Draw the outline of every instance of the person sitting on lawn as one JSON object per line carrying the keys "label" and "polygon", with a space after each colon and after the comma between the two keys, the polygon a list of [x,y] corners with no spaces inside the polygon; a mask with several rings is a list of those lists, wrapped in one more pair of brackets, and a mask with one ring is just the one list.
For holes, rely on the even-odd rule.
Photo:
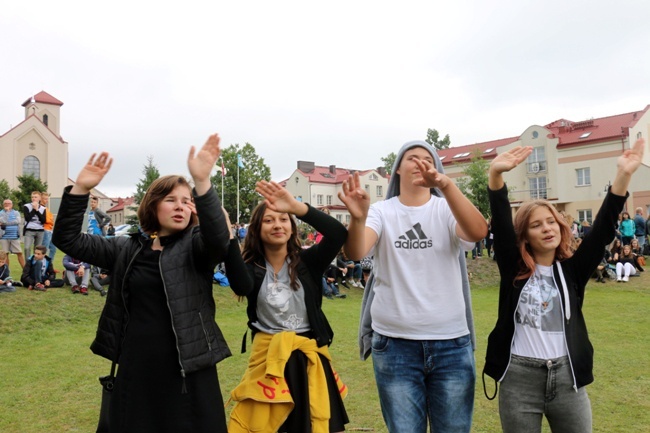
{"label": "person sitting on lawn", "polygon": [[56,279],[56,277],[51,260],[46,254],[47,248],[41,244],[34,247],[34,254],[28,258],[22,272],[21,281],[24,286],[30,290],[45,291],[51,287],[63,287],[64,284],[62,279]]}
{"label": "person sitting on lawn", "polygon": [[9,292],[15,292],[16,290],[13,284],[12,279],[10,275],[10,271],[9,267],[7,263],[7,253],[3,251],[0,251],[0,293]]}
{"label": "person sitting on lawn", "polygon": [[644,270],[638,265],[636,255],[632,252],[630,244],[623,246],[622,253],[618,257],[616,265],[617,282],[628,282],[630,276],[636,275],[637,271],[641,272]]}
{"label": "person sitting on lawn", "polygon": [[63,259],[63,265],[65,269],[67,279],[72,288],[71,290],[73,294],[82,293],[80,294],[88,296],[88,287],[91,274],[90,268],[90,264],[87,263],[66,254]]}

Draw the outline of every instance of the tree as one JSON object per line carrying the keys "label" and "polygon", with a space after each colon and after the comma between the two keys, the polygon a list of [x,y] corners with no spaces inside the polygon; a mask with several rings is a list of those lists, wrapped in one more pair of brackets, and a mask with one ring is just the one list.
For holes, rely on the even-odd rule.
{"label": "tree", "polygon": [[490,215],[490,211],[487,191],[489,162],[483,158],[480,150],[476,149],[471,159],[470,163],[465,166],[463,170],[464,177],[459,178],[457,182],[458,187],[479,210],[484,217],[488,218]]}
{"label": "tree", "polygon": [[435,129],[428,129],[427,134],[427,138],[424,140],[438,150],[450,148],[450,138],[448,134],[441,140],[439,138],[439,132]]}
{"label": "tree", "polygon": [[8,183],[6,179],[2,179],[1,181],[0,179],[0,200],[11,199],[13,200],[11,194],[11,190]]}
{"label": "tree", "polygon": [[[134,194],[134,205],[128,208],[136,212],[147,190],[153,181],[160,177],[160,173],[153,161],[153,156],[149,155],[147,158],[147,164],[143,167],[142,172],[144,176],[139,182],[136,187],[136,191]],[[125,222],[136,227],[139,223],[137,214],[128,217]]]}
{"label": "tree", "polygon": [[[248,222],[253,208],[257,205],[261,198],[255,191],[255,185],[258,180],[271,180],[271,172],[269,167],[264,163],[264,159],[258,156],[254,147],[248,142],[242,147],[238,144],[233,144],[222,150],[223,163],[227,173],[223,179],[223,193],[224,201],[223,205],[229,213],[232,222]],[[216,188],[221,199],[222,187],[222,173],[218,173],[210,179],[212,183]],[[241,155],[241,160],[243,167],[239,167],[239,218],[237,214],[237,179],[238,159],[237,155]],[[221,166],[221,159],[216,163]]]}
{"label": "tree", "polygon": [[395,152],[390,152],[386,157],[382,157],[381,160],[383,164],[383,166],[388,174],[392,174],[392,168],[396,159],[396,155]]}
{"label": "tree", "polygon": [[48,190],[48,186],[46,182],[42,182],[41,180],[36,178],[30,174],[26,174],[28,175],[16,176],[19,183],[18,188],[11,191],[11,197],[14,204],[14,209],[20,210],[23,205],[31,202],[31,193],[35,191],[43,192]]}

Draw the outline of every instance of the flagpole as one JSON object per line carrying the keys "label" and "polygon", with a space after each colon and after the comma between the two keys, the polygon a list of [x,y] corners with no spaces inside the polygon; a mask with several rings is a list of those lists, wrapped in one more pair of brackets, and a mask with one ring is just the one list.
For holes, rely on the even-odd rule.
{"label": "flagpole", "polygon": [[239,210],[239,202],[240,198],[239,183],[239,172],[240,170],[239,155],[237,155],[237,214],[236,219],[238,224],[239,222],[240,213]]}
{"label": "flagpole", "polygon": [[222,171],[221,175],[222,181],[221,200],[222,206],[225,206],[224,197],[224,180],[225,174],[223,169],[224,167],[223,158],[221,155]]}

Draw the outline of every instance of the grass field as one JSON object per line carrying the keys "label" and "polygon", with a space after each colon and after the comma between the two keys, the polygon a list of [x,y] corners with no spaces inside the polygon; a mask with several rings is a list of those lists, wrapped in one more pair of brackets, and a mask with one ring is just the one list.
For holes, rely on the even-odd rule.
{"label": "grass field", "polygon": [[[93,290],[89,296],[72,295],[68,288],[35,293],[19,288],[17,293],[0,295],[0,433],[59,432],[95,432],[100,396],[98,376],[109,374],[110,362],[92,354],[89,349],[104,300]],[[590,282],[584,308],[592,342],[595,347],[595,382],[588,387],[593,409],[595,432],[650,432],[650,272],[625,284]],[[363,362],[359,361],[356,339],[362,290],[350,289],[347,299],[325,300],[325,311],[335,331],[335,338],[331,349],[335,367],[351,390],[345,402],[351,422],[348,431],[386,431],[379,407],[370,360]],[[489,401],[484,397],[481,376],[487,336],[496,320],[498,285],[495,263],[486,257],[470,262],[468,266],[472,274],[473,302],[477,333],[477,380],[473,432],[500,432],[496,401]],[[237,302],[228,288],[213,286],[217,305],[217,321],[224,333],[234,355],[217,365],[225,401],[229,392],[238,382],[246,366],[247,355],[238,353],[246,326],[245,304]],[[12,275],[18,277],[15,259],[12,255]],[[59,252],[56,268],[61,269]],[[489,389],[493,389],[493,382],[489,379]]]}

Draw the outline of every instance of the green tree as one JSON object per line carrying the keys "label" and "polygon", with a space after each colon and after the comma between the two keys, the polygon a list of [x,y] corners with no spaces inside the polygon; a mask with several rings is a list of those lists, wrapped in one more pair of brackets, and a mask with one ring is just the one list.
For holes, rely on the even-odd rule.
{"label": "green tree", "polygon": [[[137,210],[147,190],[153,181],[160,177],[160,173],[153,161],[153,156],[149,155],[147,158],[147,164],[142,168],[143,179],[142,177],[136,186],[136,191],[134,194],[134,205],[129,207],[129,209],[137,212]],[[137,226],[139,223],[137,215],[133,215],[126,218],[126,223]]]}
{"label": "green tree", "polygon": [[11,190],[8,183],[6,179],[2,179],[1,181],[0,179],[0,200],[4,200],[8,198],[13,200],[11,194]]}
{"label": "green tree", "polygon": [[49,190],[46,182],[43,182],[29,173],[28,175],[16,176],[19,183],[18,188],[11,191],[11,197],[14,204],[14,209],[19,210],[19,212],[23,205],[31,202],[31,194],[34,190],[40,192]]}
{"label": "green tree", "polygon": [[390,152],[386,157],[382,157],[380,158],[382,162],[383,166],[388,174],[392,174],[392,168],[394,163],[396,159],[396,155],[395,152]]}
{"label": "green tree", "polygon": [[469,163],[464,167],[463,172],[464,176],[458,179],[457,184],[459,188],[468,199],[476,206],[484,217],[488,218],[490,214],[489,204],[487,192],[489,162],[483,158],[480,149],[476,149]]}
{"label": "green tree", "polygon": [[436,150],[446,149],[450,147],[450,138],[448,134],[442,139],[439,139],[439,132],[435,129],[428,129],[427,134],[426,142],[435,147]]}
{"label": "green tree", "polygon": [[[227,173],[223,178],[223,205],[229,213],[232,222],[249,222],[252,210],[257,205],[261,198],[255,191],[255,185],[258,180],[271,180],[271,172],[269,167],[264,163],[264,159],[258,156],[254,147],[248,142],[242,147],[238,144],[233,144],[222,150],[223,163]],[[222,193],[222,176],[219,172],[210,179],[221,199]],[[238,154],[240,154],[243,167],[239,167],[239,218],[237,218],[237,196],[238,186],[237,182]],[[221,159],[216,164],[221,166]]]}

